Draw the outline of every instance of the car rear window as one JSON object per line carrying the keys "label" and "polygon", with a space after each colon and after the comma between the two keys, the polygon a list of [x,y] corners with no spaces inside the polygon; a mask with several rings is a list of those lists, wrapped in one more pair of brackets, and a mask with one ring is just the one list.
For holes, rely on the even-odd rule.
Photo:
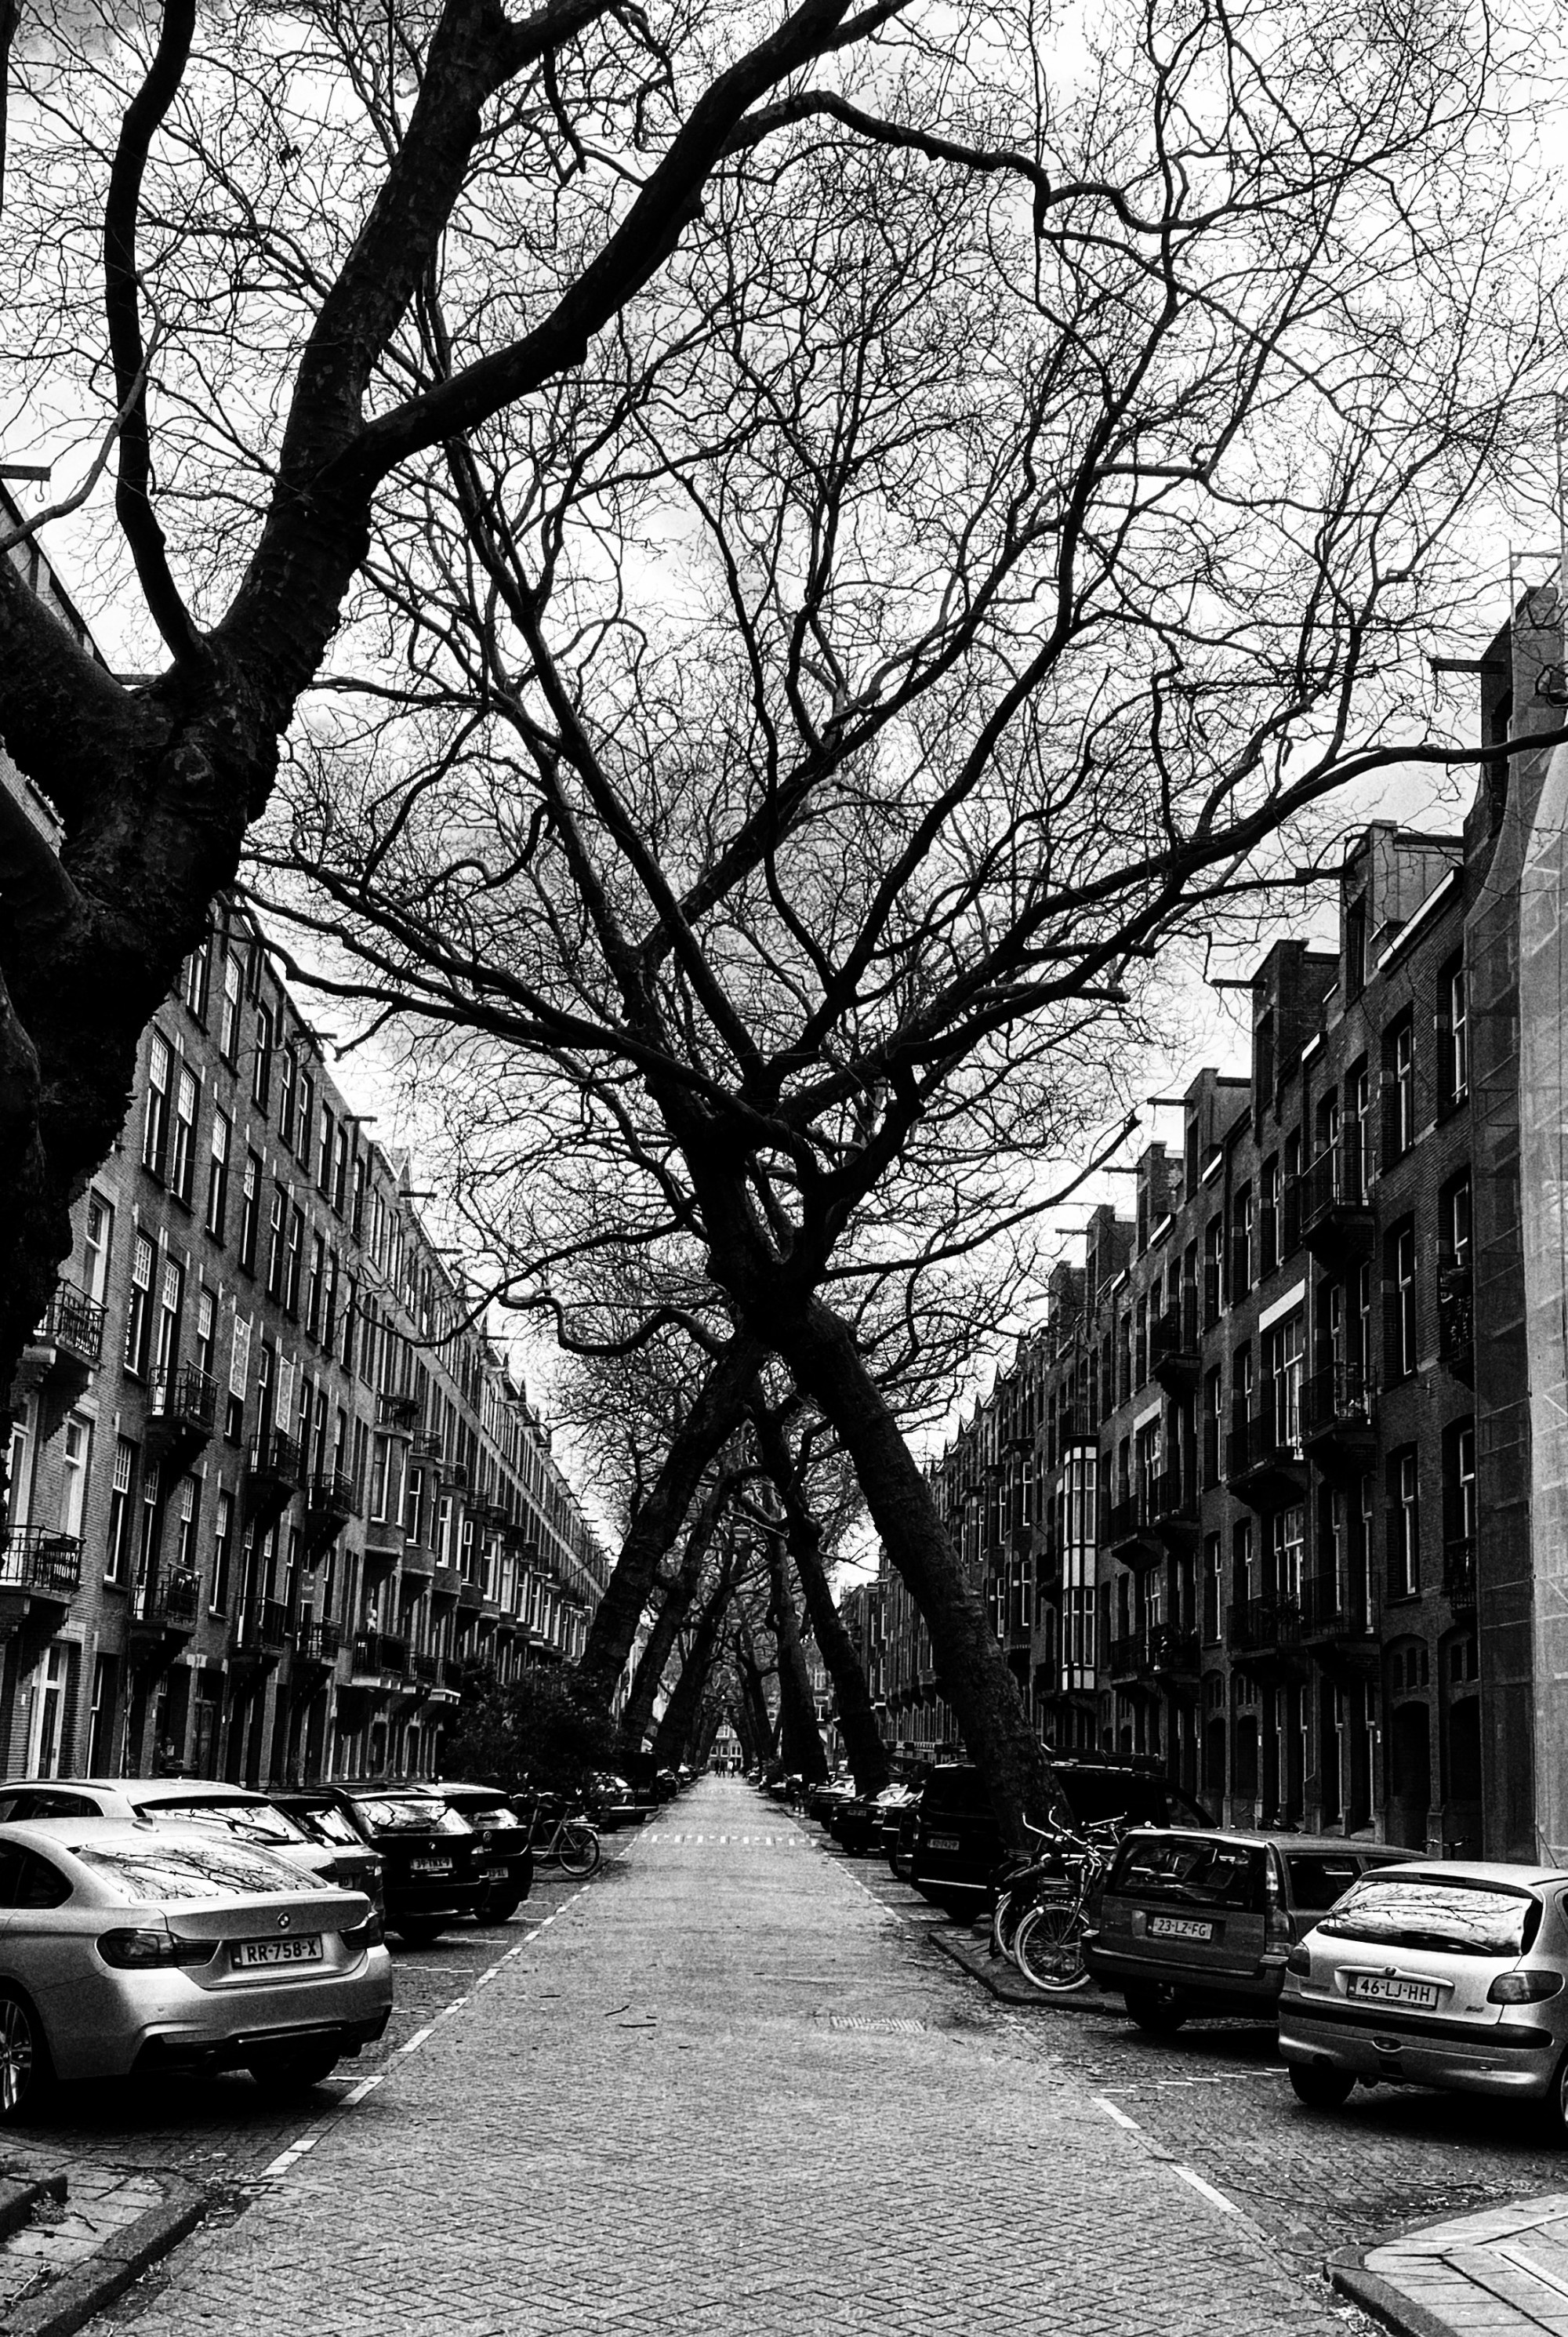
{"label": "car rear window", "polygon": [[1297,1907],[1306,1910],[1328,1910],[1359,1878],[1362,1867],[1354,1856],[1333,1853],[1285,1853],[1285,1863],[1289,1879],[1292,1900]]}
{"label": "car rear window", "polygon": [[966,1766],[935,1770],[926,1783],[923,1806],[926,1814],[992,1814],[992,1806],[977,1769]]}
{"label": "car rear window", "polygon": [[1371,1943],[1486,1957],[1514,1957],[1527,1951],[1540,1924],[1541,1904],[1529,1892],[1492,1885],[1384,1874],[1366,1876],[1318,1927],[1318,1934]]}
{"label": "car rear window", "polygon": [[191,1824],[220,1828],[244,1842],[270,1846],[296,1845],[305,1837],[294,1821],[270,1804],[194,1796],[189,1799],[152,1801],[139,1804],[140,1815],[161,1824]]}
{"label": "car rear window", "polygon": [[1265,1853],[1261,1846],[1232,1843],[1207,1837],[1163,1836],[1130,1839],[1120,1852],[1109,1887],[1113,1895],[1248,1912],[1262,1912],[1265,1902]]}
{"label": "car rear window", "polygon": [[296,1821],[304,1830],[322,1843],[364,1848],[363,1839],[345,1813],[334,1805],[328,1804],[300,1811],[296,1815]]}
{"label": "car rear window", "polygon": [[1115,1821],[1130,1826],[1165,1826],[1173,1823],[1212,1824],[1212,1817],[1161,1777],[1114,1770],[1077,1772],[1065,1770],[1058,1773],[1061,1789],[1074,1824],[1080,1826]]}
{"label": "car rear window", "polygon": [[379,1796],[359,1801],[358,1806],[368,1824],[378,1830],[390,1833],[409,1832],[468,1833],[466,1822],[446,1804],[419,1797]]}
{"label": "car rear window", "polygon": [[298,1869],[266,1850],[216,1840],[211,1845],[179,1843],[121,1844],[99,1849],[88,1844],[76,1849],[74,1855],[125,1899],[142,1902],[204,1900],[261,1893],[297,1892],[312,1886]]}

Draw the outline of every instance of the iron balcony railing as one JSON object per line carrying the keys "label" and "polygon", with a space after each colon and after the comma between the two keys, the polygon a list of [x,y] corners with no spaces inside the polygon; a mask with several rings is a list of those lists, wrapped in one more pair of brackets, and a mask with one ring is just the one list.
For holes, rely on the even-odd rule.
{"label": "iron balcony railing", "polygon": [[210,1433],[215,1423],[218,1391],[214,1377],[193,1365],[188,1364],[172,1368],[162,1367],[152,1373],[150,1383],[150,1416],[156,1421]]}
{"label": "iron balcony railing", "polygon": [[1309,1639],[1353,1639],[1368,1638],[1372,1630],[1364,1582],[1342,1581],[1331,1569],[1309,1577],[1304,1583],[1300,1596],[1301,1637]]}
{"label": "iron balcony railing", "polygon": [[273,1429],[253,1440],[249,1455],[249,1472],[252,1479],[299,1487],[301,1477],[301,1457],[299,1448],[294,1439],[283,1431]]}
{"label": "iron balcony railing", "polygon": [[417,1426],[420,1411],[419,1399],[413,1394],[382,1394],[377,1401],[377,1421],[380,1427],[411,1433]]}
{"label": "iron balcony railing", "polygon": [[1111,1640],[1107,1669],[1112,1679],[1129,1679],[1144,1676],[1150,1669],[1149,1649],[1145,1635],[1140,1630],[1115,1635]]}
{"label": "iron balcony railing", "polygon": [[1476,1602],[1475,1539],[1472,1536],[1452,1539],[1444,1545],[1443,1589],[1455,1613],[1474,1614]]}
{"label": "iron balcony railing", "polygon": [[176,1569],[137,1583],[132,1593],[132,1619],[138,1624],[156,1626],[171,1630],[194,1630],[200,1614],[200,1575],[187,1569]]}
{"label": "iron balcony railing", "polygon": [[289,1627],[288,1608],[284,1602],[270,1599],[250,1600],[235,1618],[232,1639],[236,1651],[242,1654],[279,1653],[288,1646]]}
{"label": "iron balcony railing", "polygon": [[1151,1667],[1156,1677],[1196,1677],[1200,1668],[1200,1644],[1198,1632],[1168,1624],[1151,1626],[1148,1636]]}
{"label": "iron balcony railing", "polygon": [[1360,1365],[1336,1361],[1311,1375],[1303,1385],[1301,1413],[1303,1435],[1314,1439],[1338,1436],[1361,1437],[1371,1434],[1375,1429],[1377,1388],[1373,1375]]}
{"label": "iron balcony railing", "polygon": [[409,1650],[407,1638],[403,1635],[375,1631],[356,1634],[353,1644],[354,1672],[406,1675],[408,1669]]}
{"label": "iron balcony railing", "polygon": [[91,1367],[96,1367],[101,1361],[106,1309],[69,1281],[64,1279],[57,1285],[34,1335],[37,1343],[64,1347]]}
{"label": "iron balcony railing", "polygon": [[1472,1275],[1467,1265],[1450,1262],[1440,1265],[1437,1278],[1439,1356],[1444,1364],[1469,1368],[1474,1350],[1474,1312]]}
{"label": "iron balcony railing", "polygon": [[1298,1599],[1275,1597],[1233,1603],[1229,1609],[1228,1638],[1232,1653],[1259,1653],[1298,1645],[1301,1638],[1301,1611]]}
{"label": "iron balcony railing", "polygon": [[312,1516],[346,1521],[359,1513],[359,1501],[354,1479],[340,1469],[331,1469],[310,1476],[308,1487],[308,1508]]}
{"label": "iron balcony railing", "polygon": [[329,1663],[335,1660],[342,1646],[342,1634],[339,1626],[329,1622],[310,1621],[299,1626],[295,1634],[296,1657],[308,1661]]}
{"label": "iron balcony railing", "polygon": [[0,1589],[29,1590],[45,1596],[67,1599],[79,1589],[81,1579],[81,1544],[80,1538],[38,1525],[16,1527],[5,1535],[0,1553]]}

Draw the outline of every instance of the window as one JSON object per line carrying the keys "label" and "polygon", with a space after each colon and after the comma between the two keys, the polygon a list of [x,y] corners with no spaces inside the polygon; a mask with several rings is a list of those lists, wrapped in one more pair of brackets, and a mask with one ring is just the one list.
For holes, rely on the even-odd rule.
{"label": "window", "polygon": [[169,1093],[172,1072],[172,1051],[162,1034],[154,1031],[151,1038],[142,1155],[142,1164],[154,1177],[162,1177],[168,1137]]}
{"label": "window", "polygon": [[207,1012],[210,980],[211,935],[210,929],[186,960],[182,973],[181,993],[187,1009],[198,1022],[204,1025]]}
{"label": "window", "polygon": [[1211,1643],[1219,1641],[1221,1636],[1222,1592],[1222,1547],[1220,1535],[1211,1533],[1205,1537],[1203,1553],[1202,1627],[1205,1640]]}
{"label": "window", "polygon": [[1439,1095],[1444,1108],[1450,1108],[1465,1099],[1468,1089],[1468,1023],[1465,972],[1462,959],[1446,968],[1439,980],[1437,1024],[1439,1054]]}
{"label": "window", "polygon": [[269,1106],[271,1076],[272,1036],[272,1022],[270,1011],[265,1004],[259,1004],[254,1016],[251,1100],[257,1110],[265,1115]]}
{"label": "window", "polygon": [[1231,1217],[1230,1295],[1233,1300],[1244,1295],[1252,1286],[1254,1277],[1255,1207],[1252,1188],[1250,1183],[1239,1188],[1232,1199]]}
{"label": "window", "polygon": [[221,1611],[228,1608],[233,1550],[233,1497],[228,1491],[220,1491],[217,1498],[213,1560],[213,1573],[210,1602],[213,1611]]}
{"label": "window", "polygon": [[1440,1198],[1439,1214],[1439,1239],[1443,1264],[1467,1272],[1470,1261],[1472,1198],[1469,1174],[1465,1173],[1446,1188]]}
{"label": "window", "polygon": [[324,1236],[318,1232],[313,1236],[311,1259],[307,1290],[305,1321],[306,1328],[310,1336],[317,1337],[320,1333],[326,1272],[326,1245]]}
{"label": "window", "polygon": [[113,1210],[101,1196],[94,1192],[88,1197],[83,1238],[83,1286],[87,1296],[96,1303],[103,1304],[105,1296],[112,1249]]}
{"label": "window", "polygon": [[254,1272],[259,1229],[260,1198],[262,1167],[260,1157],[253,1150],[247,1150],[239,1244],[239,1265],[247,1272]]}
{"label": "window", "polygon": [[145,1375],[151,1335],[152,1294],[154,1262],[153,1244],[140,1233],[135,1241],[125,1336],[124,1369],[136,1375]]}
{"label": "window", "polygon": [[315,1125],[315,1095],[314,1081],[309,1070],[302,1068],[299,1071],[295,1151],[297,1157],[308,1169],[309,1166],[313,1129]]}
{"label": "window", "polygon": [[73,1414],[65,1423],[62,1452],[62,1481],[59,1518],[60,1529],[65,1534],[80,1539],[91,1451],[91,1425],[86,1420]]}
{"label": "window", "polygon": [[1345,916],[1344,959],[1346,999],[1349,1003],[1358,998],[1365,987],[1367,973],[1368,921],[1366,895],[1362,895],[1347,904]]}
{"label": "window", "polygon": [[1387,1124],[1391,1157],[1400,1157],[1414,1145],[1416,1131],[1413,1024],[1407,1016],[1393,1032],[1386,1054],[1386,1079],[1388,1094]]}
{"label": "window", "polygon": [[196,1369],[208,1377],[213,1374],[214,1356],[216,1301],[212,1291],[203,1285],[198,1293],[193,1352],[193,1362]]}
{"label": "window", "polygon": [[[28,1690],[31,1710],[27,1732],[27,1773],[44,1778],[58,1775],[62,1751],[62,1727],[66,1695],[68,1652],[65,1645],[54,1641],[46,1649],[31,1675]],[[59,1903],[71,1890],[64,1876],[47,1865],[42,1881],[34,1875],[33,1854],[20,1852],[0,1870],[0,1902],[11,1905],[44,1905]]]}
{"label": "window", "polygon": [[1388,1457],[1387,1579],[1389,1598],[1395,1599],[1417,1596],[1420,1585],[1418,1521],[1417,1458],[1415,1447],[1406,1447]]}
{"label": "window", "polygon": [[237,959],[231,954],[225,958],[220,1044],[220,1052],[230,1070],[237,1068],[241,1019],[241,978]]}
{"label": "window", "polygon": [[207,1231],[221,1243],[225,1234],[227,1191],[231,1130],[229,1116],[219,1108],[213,1113],[211,1139],[210,1165],[205,1221]]}
{"label": "window", "polygon": [[297,1064],[295,1055],[285,1033],[280,1041],[279,1068],[278,1130],[281,1143],[292,1152],[294,1147],[294,1120],[297,1089]]}
{"label": "window", "polygon": [[331,1205],[339,1217],[343,1214],[347,1201],[349,1156],[349,1132],[347,1124],[339,1124],[337,1129],[333,1150]]}
{"label": "window", "polygon": [[104,1567],[105,1582],[122,1587],[127,1579],[130,1537],[130,1497],[138,1449],[133,1442],[122,1436],[117,1438],[107,1528]]}
{"label": "window", "polygon": [[113,1773],[116,1766],[113,1743],[115,1698],[116,1659],[112,1656],[97,1655],[94,1660],[89,1716],[88,1755],[88,1775],[102,1775]]}
{"label": "window", "polygon": [[268,1296],[275,1301],[281,1301],[285,1279],[287,1258],[286,1234],[288,1198],[282,1184],[275,1184],[270,1209],[270,1235],[266,1285]]}
{"label": "window", "polygon": [[175,1563],[178,1569],[188,1574],[196,1572],[196,1521],[198,1487],[195,1478],[187,1476],[181,1482],[178,1505]]}
{"label": "window", "polygon": [[1259,1235],[1259,1278],[1266,1277],[1275,1270],[1279,1259],[1279,1173],[1278,1159],[1271,1157],[1263,1166],[1260,1178]]}
{"label": "window", "polygon": [[172,1158],[169,1183],[174,1197],[188,1207],[191,1199],[199,1089],[193,1072],[182,1066],[177,1077]]}
{"label": "window", "polygon": [[1444,1442],[1446,1539],[1450,1544],[1473,1544],[1477,1529],[1477,1491],[1475,1430],[1473,1420],[1455,1423],[1446,1432]]}
{"label": "window", "polygon": [[1389,1373],[1397,1379],[1411,1376],[1416,1369],[1418,1335],[1416,1236],[1413,1222],[1407,1220],[1392,1237],[1389,1247],[1391,1314],[1388,1361]]}
{"label": "window", "polygon": [[283,1299],[284,1305],[290,1316],[297,1318],[299,1314],[305,1236],[305,1218],[303,1208],[294,1203],[290,1210]]}
{"label": "window", "polygon": [[177,1359],[178,1343],[178,1325],[182,1296],[182,1269],[174,1259],[165,1258],[161,1283],[155,1362],[156,1370],[162,1383],[166,1385],[172,1375]]}

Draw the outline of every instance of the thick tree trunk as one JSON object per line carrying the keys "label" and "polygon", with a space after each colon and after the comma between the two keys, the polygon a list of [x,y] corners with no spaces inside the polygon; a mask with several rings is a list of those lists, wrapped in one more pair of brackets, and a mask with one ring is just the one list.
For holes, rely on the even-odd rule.
{"label": "thick tree trunk", "polygon": [[814,1638],[834,1688],[838,1725],[858,1790],[867,1796],[879,1792],[890,1782],[890,1766],[858,1652],[838,1610],[820,1556],[821,1532],[809,1509],[781,1425],[760,1409],[757,1420],[760,1454],[784,1506],[791,1559],[801,1587]]}
{"label": "thick tree trunk", "polygon": [[859,1353],[850,1328],[818,1298],[796,1309],[776,1308],[771,1324],[774,1344],[801,1390],[816,1401],[849,1455],[887,1552],[906,1585],[928,1628],[946,1696],[956,1715],[968,1753],[985,1777],[1004,1843],[1022,1851],[1029,1846],[1022,1818],[1044,1816],[1057,1793],[1052,1765],[1025,1714],[1017,1686],[994,1636],[985,1609],[948,1542],[927,1483]]}
{"label": "thick tree trunk", "polygon": [[765,1350],[744,1332],[737,1332],[712,1364],[672,1442],[656,1479],[625,1537],[618,1561],[597,1609],[577,1670],[578,1684],[586,1697],[607,1709],[629,1656],[661,1562],[677,1538],[706,1467],[742,1419],[752,1378]]}
{"label": "thick tree trunk", "polygon": [[654,1700],[700,1584],[704,1562],[734,1481],[728,1472],[720,1478],[705,1499],[690,1532],[678,1575],[670,1587],[655,1618],[621,1716],[622,1732],[629,1750],[640,1753],[652,1723]]}
{"label": "thick tree trunk", "polygon": [[691,1647],[655,1735],[652,1754],[660,1766],[673,1766],[682,1756],[716,1658],[721,1628],[735,1588],[732,1573],[727,1569],[721,1572],[701,1610]]}
{"label": "thick tree trunk", "polygon": [[777,1749],[777,1728],[768,1710],[762,1676],[749,1631],[743,1629],[737,1650],[737,1666],[755,1744],[755,1758],[764,1765],[774,1758]]}
{"label": "thick tree trunk", "polygon": [[787,1768],[812,1784],[826,1782],[830,1771],[816,1719],[815,1704],[786,1566],[783,1533],[771,1530],[766,1536],[770,1588],[770,1616],[778,1653],[783,1755]]}

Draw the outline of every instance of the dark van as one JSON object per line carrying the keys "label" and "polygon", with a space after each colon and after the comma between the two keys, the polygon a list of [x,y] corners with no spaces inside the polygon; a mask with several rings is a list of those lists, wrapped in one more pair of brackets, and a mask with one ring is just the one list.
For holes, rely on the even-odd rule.
{"label": "dark van", "polygon": [[[971,1920],[984,1908],[1001,1854],[999,1832],[979,1770],[970,1763],[940,1764],[928,1774],[915,1823],[910,1879],[926,1898],[944,1907],[958,1922]],[[1128,1825],[1210,1824],[1209,1814],[1152,1762],[1104,1760],[1052,1762],[1061,1798],[1057,1816],[1073,1828],[1114,1821]]]}
{"label": "dark van", "polygon": [[1289,1833],[1148,1829],[1130,1834],[1118,1853],[1084,1942],[1085,1963],[1101,1985],[1122,1990],[1130,2016],[1147,2030],[1168,2034],[1195,2012],[1275,2018],[1287,1958],[1295,1943],[1368,1868],[1417,1854],[1386,1845]]}

